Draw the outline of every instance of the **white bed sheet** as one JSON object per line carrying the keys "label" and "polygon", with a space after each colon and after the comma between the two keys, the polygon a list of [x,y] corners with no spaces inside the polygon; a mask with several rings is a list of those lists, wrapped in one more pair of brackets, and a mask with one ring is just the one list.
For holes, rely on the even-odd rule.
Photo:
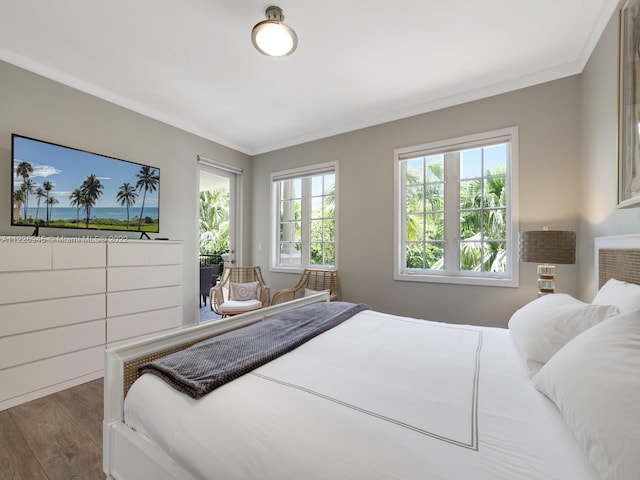
{"label": "white bed sheet", "polygon": [[538,480],[599,480],[553,403],[533,388],[507,330],[430,322],[365,311],[286,355],[196,400],[177,392],[153,375],[143,375],[131,388],[125,402],[125,423],[160,447],[178,464],[200,479],[325,479]]}

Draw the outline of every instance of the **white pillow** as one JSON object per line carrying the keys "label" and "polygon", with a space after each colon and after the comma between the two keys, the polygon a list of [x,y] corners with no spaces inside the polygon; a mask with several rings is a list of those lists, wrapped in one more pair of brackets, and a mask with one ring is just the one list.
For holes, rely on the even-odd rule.
{"label": "white pillow", "polygon": [[609,305],[594,305],[582,302],[566,294],[549,294],[541,297],[529,303],[514,313],[508,323],[511,336],[526,364],[530,378],[559,350],[569,341],[579,334],[604,320],[620,313],[617,307]]}
{"label": "white pillow", "polygon": [[257,299],[258,282],[252,282],[248,283],[230,283],[230,300],[237,301],[242,301],[253,300]]}
{"label": "white pillow", "polygon": [[621,312],[625,312],[640,309],[640,285],[629,283],[610,278],[597,293],[592,303],[598,305],[614,305],[618,307]]}
{"label": "white pillow", "polygon": [[538,373],[533,380],[535,387],[553,401],[585,451],[590,461],[603,480],[640,479],[640,309],[605,321],[579,335],[558,352]]}

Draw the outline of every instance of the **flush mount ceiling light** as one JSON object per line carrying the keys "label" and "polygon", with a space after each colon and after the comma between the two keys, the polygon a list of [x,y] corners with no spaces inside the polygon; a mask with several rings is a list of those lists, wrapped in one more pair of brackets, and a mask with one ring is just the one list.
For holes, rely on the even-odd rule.
{"label": "flush mount ceiling light", "polygon": [[276,6],[271,6],[266,9],[265,15],[267,19],[256,24],[252,30],[252,42],[256,49],[264,55],[273,56],[282,56],[289,55],[294,52],[297,46],[297,36],[294,30],[283,23],[284,15],[281,9]]}

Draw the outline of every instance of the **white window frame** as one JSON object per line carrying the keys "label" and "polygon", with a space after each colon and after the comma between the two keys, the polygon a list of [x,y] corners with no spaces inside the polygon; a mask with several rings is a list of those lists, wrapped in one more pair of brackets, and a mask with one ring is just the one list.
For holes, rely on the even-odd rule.
{"label": "white window frame", "polygon": [[[338,269],[338,243],[339,187],[338,162],[334,161],[281,171],[271,173],[271,192],[272,202],[271,225],[271,261],[270,271],[277,272],[301,272],[306,268]],[[310,228],[310,214],[311,208],[310,204],[302,204],[302,261],[301,265],[287,265],[278,263],[280,243],[280,202],[278,184],[281,180],[302,178],[331,173],[335,174],[334,234],[334,265],[310,265],[310,238],[306,233]]]}
{"label": "white window frame", "polygon": [[[508,287],[519,287],[519,268],[517,239],[518,231],[518,177],[518,126],[433,142],[394,150],[394,279],[401,281],[425,282]],[[405,192],[406,185],[403,181],[402,166],[403,161],[423,155],[432,155],[482,146],[504,140],[511,146],[506,168],[507,187],[507,229],[508,259],[507,272],[499,274],[488,272],[474,272],[460,271],[457,256],[445,258],[445,270],[418,270],[405,268],[405,249],[404,232],[406,223]],[[445,176],[445,212],[445,221],[448,215],[459,215],[459,200],[454,199],[447,202],[447,184],[454,182],[459,183],[459,177],[450,173]],[[459,228],[450,228],[445,224],[445,251],[459,251]],[[446,204],[453,204],[456,212],[451,213],[451,208],[447,209]]]}

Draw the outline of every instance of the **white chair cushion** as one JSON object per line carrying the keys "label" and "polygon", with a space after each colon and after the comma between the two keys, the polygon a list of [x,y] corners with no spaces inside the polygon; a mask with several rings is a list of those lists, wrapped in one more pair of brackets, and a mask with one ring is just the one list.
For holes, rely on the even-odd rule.
{"label": "white chair cushion", "polygon": [[224,314],[235,314],[258,309],[262,308],[262,301],[255,299],[251,300],[242,301],[232,300],[228,300],[224,302],[218,307],[220,312]]}

